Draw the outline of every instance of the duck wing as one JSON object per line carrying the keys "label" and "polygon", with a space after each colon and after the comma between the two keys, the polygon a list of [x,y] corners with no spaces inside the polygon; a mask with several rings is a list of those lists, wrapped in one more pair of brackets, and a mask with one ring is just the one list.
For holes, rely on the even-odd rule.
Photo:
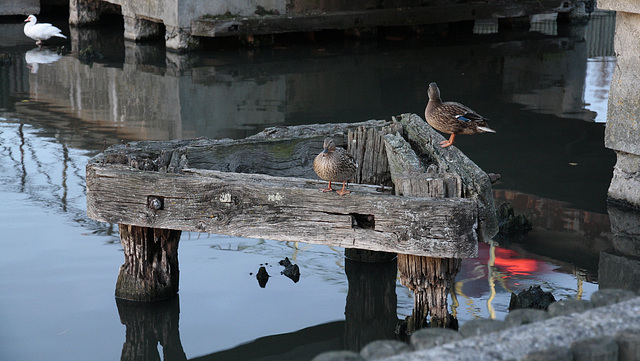
{"label": "duck wing", "polygon": [[443,103],[439,110],[445,113],[449,116],[458,120],[465,123],[472,122],[479,122],[488,120],[488,119],[476,113],[476,112],[462,104],[454,102],[447,102]]}

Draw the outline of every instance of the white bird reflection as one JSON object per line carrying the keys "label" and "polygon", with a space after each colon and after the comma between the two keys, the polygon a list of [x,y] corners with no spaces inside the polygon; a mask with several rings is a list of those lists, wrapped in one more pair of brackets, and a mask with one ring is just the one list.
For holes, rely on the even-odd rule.
{"label": "white bird reflection", "polygon": [[61,55],[57,54],[57,53],[45,48],[46,49],[33,48],[35,49],[30,50],[25,53],[25,61],[31,73],[37,73],[39,68],[39,64],[49,64],[55,62],[61,58]]}

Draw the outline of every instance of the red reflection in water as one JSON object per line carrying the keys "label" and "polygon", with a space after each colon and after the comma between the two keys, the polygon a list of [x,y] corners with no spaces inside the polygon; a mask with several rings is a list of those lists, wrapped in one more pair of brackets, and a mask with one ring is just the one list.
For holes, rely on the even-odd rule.
{"label": "red reflection in water", "polygon": [[522,275],[532,275],[544,269],[548,269],[546,262],[539,261],[528,258],[523,258],[516,252],[512,250],[495,247],[495,260],[494,265],[503,272],[513,276]]}
{"label": "red reflection in water", "polygon": [[552,273],[554,269],[551,265],[544,261],[524,257],[516,251],[499,247],[494,247],[493,251],[494,257],[493,263],[489,268],[489,263],[491,259],[491,247],[485,243],[479,243],[478,257],[473,259],[463,259],[461,271],[456,278],[456,282],[462,282],[462,292],[470,297],[478,297],[489,292],[489,283],[488,281],[490,270],[493,277],[498,278],[502,280],[501,285],[511,291],[516,291],[529,284],[533,281],[547,279],[546,275]]}

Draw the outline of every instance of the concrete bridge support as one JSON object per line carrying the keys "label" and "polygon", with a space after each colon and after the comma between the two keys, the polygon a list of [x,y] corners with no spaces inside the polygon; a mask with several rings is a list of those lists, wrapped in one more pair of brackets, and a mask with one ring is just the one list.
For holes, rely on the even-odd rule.
{"label": "concrete bridge support", "polygon": [[124,21],[124,39],[135,41],[141,41],[151,38],[164,36],[167,49],[182,52],[198,46],[198,38],[191,36],[191,27],[190,23],[193,16],[206,14],[210,2],[193,0],[178,1],[170,0],[135,1],[123,0],[70,0],[70,12],[69,21],[71,25],[80,26],[98,21],[101,15],[107,13],[113,13],[122,14]]}
{"label": "concrete bridge support", "polygon": [[608,193],[610,199],[635,207],[640,209],[640,40],[638,36],[640,32],[640,2],[633,0],[598,0],[598,8],[617,11],[616,20],[615,50],[617,57],[617,65],[613,77],[609,95],[607,125],[605,136],[605,146],[616,151],[617,155],[617,161]]}

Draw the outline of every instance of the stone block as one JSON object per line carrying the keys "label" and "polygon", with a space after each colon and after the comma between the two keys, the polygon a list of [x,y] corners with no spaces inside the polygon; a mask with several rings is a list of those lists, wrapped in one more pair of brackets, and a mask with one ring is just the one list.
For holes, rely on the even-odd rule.
{"label": "stone block", "polygon": [[505,320],[507,327],[516,327],[522,325],[528,324],[539,321],[543,321],[549,317],[548,313],[540,309],[536,309],[522,308],[511,311],[506,317]]}
{"label": "stone block", "polygon": [[419,350],[426,349],[444,344],[445,343],[461,340],[463,338],[460,333],[451,329],[439,328],[423,328],[413,333],[411,337],[411,343],[414,348]]}
{"label": "stone block", "polygon": [[[617,65],[612,80],[609,95],[607,119],[607,126],[605,132],[605,147],[616,150],[640,156],[640,144],[637,140],[640,136],[640,48],[637,34],[640,34],[640,14],[622,12],[616,14],[616,34],[614,40],[614,45],[617,56]],[[639,163],[636,159],[634,163]]]}
{"label": "stone block", "polygon": [[592,294],[591,299],[592,304],[596,307],[601,307],[631,299],[635,297],[635,295],[632,291],[619,289],[601,289]]}
{"label": "stone block", "polygon": [[640,260],[633,258],[616,255],[605,252],[601,252],[598,268],[598,278],[600,287],[605,288],[616,288],[629,290],[636,293],[640,292]]}
{"label": "stone block", "polygon": [[506,325],[504,321],[493,320],[489,319],[476,319],[467,322],[460,327],[459,331],[463,338],[478,336],[487,334],[488,333],[500,331],[505,329]]}
{"label": "stone block", "polygon": [[618,345],[619,351],[619,361],[636,361],[640,360],[640,329],[629,329],[620,331],[616,334],[614,338]]}
{"label": "stone block", "polygon": [[597,360],[608,361],[618,361],[618,345],[612,337],[606,336],[602,337],[598,337],[590,338],[574,342],[571,346],[571,350],[574,355],[574,360],[579,361],[593,361]]}
{"label": "stone block", "polygon": [[394,340],[378,340],[370,343],[365,346],[360,352],[361,356],[368,360],[375,360],[384,358],[412,351],[413,349],[411,346],[403,342],[398,341]]}
{"label": "stone block", "polygon": [[318,355],[311,360],[313,361],[365,361],[365,359],[359,354],[352,351],[327,351],[329,352],[324,352]]}
{"label": "stone block", "polygon": [[563,315],[567,315],[572,313],[576,313],[583,312],[594,307],[591,302],[584,300],[580,300],[570,299],[568,300],[562,300],[551,304],[548,309],[548,314],[552,317]]}

